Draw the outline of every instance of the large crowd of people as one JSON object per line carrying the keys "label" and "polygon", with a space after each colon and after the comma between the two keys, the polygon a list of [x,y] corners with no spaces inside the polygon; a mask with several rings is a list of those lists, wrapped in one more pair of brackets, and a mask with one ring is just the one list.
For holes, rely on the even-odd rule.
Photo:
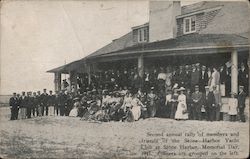
{"label": "large crowd of people", "polygon": [[[146,70],[142,77],[137,73],[137,69],[109,70],[93,74],[92,73],[90,83],[86,74],[78,75],[76,82],[69,84],[65,78],[62,83],[62,90],[54,93],[50,90],[48,94],[45,88],[42,94],[40,91],[34,92],[22,92],[21,95],[14,93],[10,99],[11,113],[11,120],[22,119],[40,116],[66,116],[81,117],[82,120],[109,121],[126,121],[130,122],[152,117],[169,118],[179,120],[200,120],[215,121],[224,120],[228,115],[230,121],[238,121],[245,122],[244,110],[246,97],[248,92],[248,71],[244,64],[241,64],[239,71],[239,90],[238,94],[230,92],[230,66],[224,65],[220,67],[214,67],[210,68],[199,64],[180,66],[178,68],[172,67],[165,67],[153,68],[150,70]],[[228,104],[222,104],[221,96],[231,96],[228,100]]]}

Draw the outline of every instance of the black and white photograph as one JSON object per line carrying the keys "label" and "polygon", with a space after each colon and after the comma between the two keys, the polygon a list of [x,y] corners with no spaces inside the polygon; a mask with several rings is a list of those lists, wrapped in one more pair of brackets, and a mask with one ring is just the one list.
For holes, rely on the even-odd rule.
{"label": "black and white photograph", "polygon": [[50,158],[129,159],[140,158],[144,159],[205,158],[249,158],[249,89],[250,45],[249,41],[250,33],[250,9],[249,2],[245,0],[231,1],[212,1],[190,0],[173,1],[167,0],[123,0],[119,1],[109,0],[1,0],[0,5],[0,158],[6,159],[23,158]]}

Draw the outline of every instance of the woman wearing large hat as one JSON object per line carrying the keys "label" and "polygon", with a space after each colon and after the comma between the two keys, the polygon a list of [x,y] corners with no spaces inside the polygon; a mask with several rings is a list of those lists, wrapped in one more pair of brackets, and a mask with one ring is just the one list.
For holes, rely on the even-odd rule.
{"label": "woman wearing large hat", "polygon": [[178,97],[178,102],[177,109],[175,115],[175,119],[180,120],[180,119],[184,119],[184,120],[188,119],[187,106],[186,101],[186,97],[184,93],[185,89],[186,88],[182,87],[179,89],[177,90],[181,93],[180,94]]}

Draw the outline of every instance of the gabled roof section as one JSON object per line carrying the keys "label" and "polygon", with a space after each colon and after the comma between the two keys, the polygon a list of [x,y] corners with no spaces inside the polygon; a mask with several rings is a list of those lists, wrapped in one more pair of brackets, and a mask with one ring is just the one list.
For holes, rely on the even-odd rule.
{"label": "gabled roof section", "polygon": [[249,14],[250,16],[249,2],[242,2],[238,1],[240,2],[226,2],[218,13],[214,18],[214,19],[207,25],[208,26],[199,33],[206,34],[241,34],[250,31],[250,21]]}
{"label": "gabled roof section", "polygon": [[91,54],[86,57],[87,58],[97,56],[111,52],[117,51],[131,46],[133,45],[133,35],[132,31],[119,38],[114,40],[109,44],[105,46]]}
{"label": "gabled roof section", "polygon": [[190,5],[182,6],[181,11],[181,15],[186,14],[187,14],[200,11],[221,6],[223,6],[227,3],[228,3],[230,2],[216,1],[205,1],[196,3]]}

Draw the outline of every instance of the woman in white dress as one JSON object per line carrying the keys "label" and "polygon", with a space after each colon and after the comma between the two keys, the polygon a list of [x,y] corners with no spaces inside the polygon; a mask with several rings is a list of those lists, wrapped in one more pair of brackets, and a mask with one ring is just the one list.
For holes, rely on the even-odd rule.
{"label": "woman in white dress", "polygon": [[220,74],[214,66],[213,71],[213,73],[211,75],[211,79],[210,88],[213,88],[215,85],[217,88],[217,90],[219,90],[220,78]]}
{"label": "woman in white dress", "polygon": [[175,114],[175,119],[180,120],[180,119],[184,119],[184,120],[188,119],[187,107],[186,100],[186,95],[184,94],[185,88],[182,87],[178,90],[180,91],[180,95],[178,97],[178,101],[177,110]]}
{"label": "woman in white dress", "polygon": [[131,111],[133,115],[133,117],[135,121],[139,120],[139,119],[141,115],[141,106],[143,105],[136,95],[136,93],[132,98],[131,104],[132,106]]}
{"label": "woman in white dress", "polygon": [[77,117],[78,115],[78,109],[80,106],[79,98],[74,98],[76,99],[72,99],[75,101],[73,109],[70,111],[69,116],[72,117]]}

